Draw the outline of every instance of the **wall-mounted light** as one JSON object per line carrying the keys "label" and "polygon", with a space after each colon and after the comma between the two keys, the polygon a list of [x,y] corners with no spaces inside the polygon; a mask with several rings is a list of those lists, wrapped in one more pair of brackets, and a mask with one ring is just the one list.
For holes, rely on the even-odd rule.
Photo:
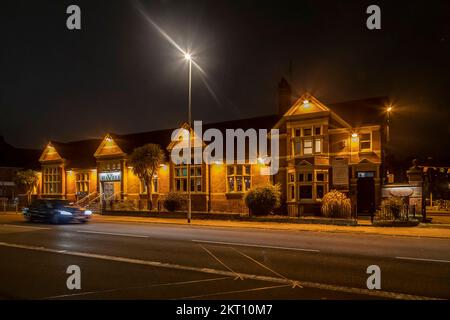
{"label": "wall-mounted light", "polygon": [[310,101],[306,99],[304,100],[303,101],[303,106],[304,108],[308,108],[312,105],[310,105]]}
{"label": "wall-mounted light", "polygon": [[358,134],[356,133],[352,133],[352,138],[358,138]]}

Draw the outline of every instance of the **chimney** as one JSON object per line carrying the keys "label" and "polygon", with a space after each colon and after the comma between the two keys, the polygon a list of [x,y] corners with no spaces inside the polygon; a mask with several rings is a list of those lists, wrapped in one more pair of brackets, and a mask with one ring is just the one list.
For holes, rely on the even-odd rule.
{"label": "chimney", "polygon": [[280,115],[284,115],[288,110],[291,106],[292,102],[292,93],[291,88],[289,84],[285,78],[283,77],[279,83],[278,86],[278,114]]}

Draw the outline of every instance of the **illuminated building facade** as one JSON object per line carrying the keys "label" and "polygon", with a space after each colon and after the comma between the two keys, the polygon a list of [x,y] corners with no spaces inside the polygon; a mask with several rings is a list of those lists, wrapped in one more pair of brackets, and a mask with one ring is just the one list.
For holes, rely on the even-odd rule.
{"label": "illuminated building facade", "polygon": [[[279,111],[276,115],[203,125],[204,130],[215,128],[225,133],[226,129],[270,129],[275,128],[280,130],[280,170],[274,177],[259,174],[263,164],[229,165],[223,163],[191,165],[191,191],[193,211],[248,213],[243,198],[246,191],[252,187],[269,183],[280,183],[284,202],[281,212],[294,216],[301,214],[319,213],[321,199],[330,189],[337,189],[347,193],[352,200],[355,212],[366,213],[373,211],[381,199],[383,126],[385,98],[378,98],[327,105],[309,94],[305,94],[292,103],[290,87],[284,79],[279,85]],[[39,196],[71,199],[75,201],[95,202],[101,199],[113,201],[116,210],[141,209],[145,206],[146,188],[133,173],[126,160],[134,149],[148,143],[158,143],[167,153],[166,161],[169,159],[172,129],[124,135],[107,134],[104,138],[65,143],[51,142],[45,147],[39,160],[43,168]],[[175,165],[168,160],[159,170],[152,183],[154,204],[170,191],[187,193],[187,166]]]}

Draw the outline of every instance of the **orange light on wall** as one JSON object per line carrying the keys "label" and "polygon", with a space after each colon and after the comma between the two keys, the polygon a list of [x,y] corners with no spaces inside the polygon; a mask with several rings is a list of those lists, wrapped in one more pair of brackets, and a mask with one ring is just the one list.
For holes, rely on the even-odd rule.
{"label": "orange light on wall", "polygon": [[163,176],[168,174],[169,170],[169,166],[165,164],[161,164],[158,170],[158,174]]}
{"label": "orange light on wall", "polygon": [[224,163],[221,161],[214,161],[212,165],[211,164],[211,169],[216,173],[223,171],[225,168]]}

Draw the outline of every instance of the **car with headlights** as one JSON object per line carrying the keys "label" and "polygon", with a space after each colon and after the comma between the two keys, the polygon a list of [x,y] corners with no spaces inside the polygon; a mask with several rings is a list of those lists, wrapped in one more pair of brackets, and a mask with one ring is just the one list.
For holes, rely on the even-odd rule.
{"label": "car with headlights", "polygon": [[26,220],[31,222],[36,221],[43,221],[50,222],[54,224],[74,222],[78,222],[85,223],[89,221],[92,214],[92,212],[72,203],[68,200],[52,199],[35,199],[28,208],[24,208],[22,211]]}

